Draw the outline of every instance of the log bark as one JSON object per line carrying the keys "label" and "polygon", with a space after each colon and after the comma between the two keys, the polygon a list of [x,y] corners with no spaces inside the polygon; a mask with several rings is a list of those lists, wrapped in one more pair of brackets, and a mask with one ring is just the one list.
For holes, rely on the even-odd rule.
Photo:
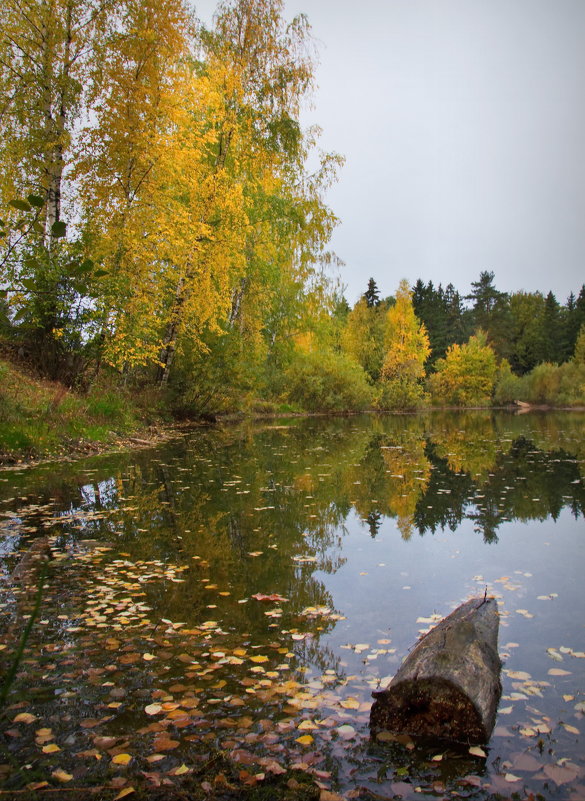
{"label": "log bark", "polygon": [[375,700],[371,708],[370,725],[373,735],[381,730],[397,733],[435,737],[472,744],[487,743],[494,727],[501,690],[500,674],[501,666],[497,648],[499,618],[496,599],[492,598],[474,598],[461,605],[421,639],[406,659],[385,690],[372,693]]}

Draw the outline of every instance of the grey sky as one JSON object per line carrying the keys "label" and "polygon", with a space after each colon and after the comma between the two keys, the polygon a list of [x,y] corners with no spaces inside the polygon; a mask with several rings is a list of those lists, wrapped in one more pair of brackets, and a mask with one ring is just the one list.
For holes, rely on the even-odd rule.
{"label": "grey sky", "polygon": [[[453,285],[465,294],[481,270],[494,270],[499,290],[554,291],[561,303],[585,281],[585,0],[286,0],[286,16],[306,12],[319,48],[318,87],[308,119],[323,127],[322,148],[342,153],[347,158],[338,183],[328,194],[328,203],[342,220],[331,245],[345,265],[339,272],[350,304],[365,290],[369,276],[374,277],[384,295],[393,293],[402,277]],[[203,0],[195,5],[202,19],[209,20],[216,3]]]}

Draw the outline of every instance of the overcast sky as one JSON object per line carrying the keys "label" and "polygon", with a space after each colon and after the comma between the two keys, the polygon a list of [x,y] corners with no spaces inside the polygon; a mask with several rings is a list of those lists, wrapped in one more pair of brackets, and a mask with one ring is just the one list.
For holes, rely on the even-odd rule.
{"label": "overcast sky", "polygon": [[[286,18],[306,12],[320,53],[314,108],[306,119],[323,127],[322,148],[343,153],[347,162],[326,199],[341,221],[331,246],[346,265],[339,271],[349,303],[354,303],[373,276],[384,296],[394,292],[401,278],[453,284],[465,295],[482,270],[493,270],[499,290],[553,291],[561,303],[585,281],[585,0],[286,0]],[[211,0],[200,0],[195,7],[202,20],[209,21],[216,4]]]}

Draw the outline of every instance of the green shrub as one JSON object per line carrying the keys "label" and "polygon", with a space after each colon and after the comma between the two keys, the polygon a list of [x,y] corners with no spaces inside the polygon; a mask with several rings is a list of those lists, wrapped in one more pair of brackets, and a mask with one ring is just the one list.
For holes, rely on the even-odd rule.
{"label": "green shrub", "polygon": [[425,406],[428,402],[428,397],[424,391],[423,385],[417,380],[407,376],[401,376],[394,379],[382,381],[378,385],[375,403],[376,408],[380,410],[410,411]]}
{"label": "green shrub", "polygon": [[299,353],[287,371],[288,397],[289,401],[297,403],[307,411],[339,412],[344,411],[361,411],[371,406],[373,399],[373,391],[362,367],[345,354],[327,351]]}
{"label": "green shrub", "polygon": [[496,376],[494,392],[494,402],[497,404],[510,404],[517,400],[522,400],[525,393],[525,381],[523,377],[516,376],[512,371],[508,360],[503,360],[499,366]]}
{"label": "green shrub", "polygon": [[560,371],[557,365],[545,362],[536,366],[526,377],[526,398],[527,402],[538,404],[553,404],[557,402],[559,394],[560,384]]}

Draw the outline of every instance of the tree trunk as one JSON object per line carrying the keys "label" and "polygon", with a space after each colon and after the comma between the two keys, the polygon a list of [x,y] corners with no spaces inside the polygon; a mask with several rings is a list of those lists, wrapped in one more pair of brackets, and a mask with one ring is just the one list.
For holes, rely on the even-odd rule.
{"label": "tree trunk", "polygon": [[371,709],[370,726],[374,734],[380,730],[441,738],[473,744],[487,743],[494,727],[501,690],[500,675],[501,664],[497,649],[499,617],[495,598],[474,598],[461,605],[420,640],[416,647],[409,655],[385,690],[373,693],[375,700]]}

